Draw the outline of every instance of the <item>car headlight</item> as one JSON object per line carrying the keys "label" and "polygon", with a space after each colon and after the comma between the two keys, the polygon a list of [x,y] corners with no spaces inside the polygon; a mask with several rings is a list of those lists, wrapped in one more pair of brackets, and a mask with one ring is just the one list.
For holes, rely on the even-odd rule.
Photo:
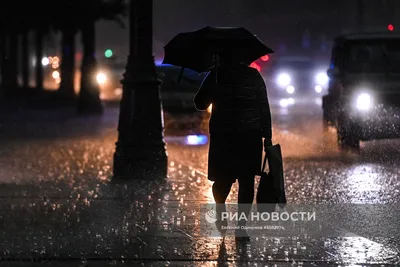
{"label": "car headlight", "polygon": [[279,102],[280,106],[284,108],[294,104],[295,102],[296,101],[292,98],[283,98],[285,99],[281,99]]}
{"label": "car headlight", "polygon": [[278,85],[282,86],[286,86],[290,85],[291,81],[291,78],[289,74],[285,73],[282,73],[278,75],[277,80]]}
{"label": "car headlight", "polygon": [[295,87],[291,85],[289,86],[287,86],[286,89],[287,93],[292,94],[295,92]]}
{"label": "car headlight", "polygon": [[372,96],[368,93],[361,93],[357,96],[356,101],[356,108],[361,111],[367,111],[371,109],[372,107]]}
{"label": "car headlight", "polygon": [[317,74],[315,78],[317,84],[320,85],[325,85],[329,82],[329,78],[327,74],[323,72],[321,72]]}
{"label": "car headlight", "polygon": [[323,89],[321,85],[316,85],[314,88],[317,93],[321,93]]}
{"label": "car headlight", "polygon": [[107,77],[103,72],[102,74],[101,72],[97,74],[96,78],[97,82],[101,85],[105,83],[107,81]]}

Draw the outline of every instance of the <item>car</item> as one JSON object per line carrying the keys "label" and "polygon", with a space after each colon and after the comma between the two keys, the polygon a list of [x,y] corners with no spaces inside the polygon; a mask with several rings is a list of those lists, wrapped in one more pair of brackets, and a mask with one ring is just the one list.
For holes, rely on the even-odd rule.
{"label": "car", "polygon": [[99,86],[100,92],[100,99],[107,101],[119,101],[122,96],[122,86],[121,81],[123,77],[123,73],[125,72],[125,64],[121,62],[106,62],[106,63],[102,62],[98,64],[98,69],[96,73],[96,77],[95,78]]}
{"label": "car", "polygon": [[[161,81],[160,92],[164,111],[171,112],[186,112],[188,113],[197,111],[194,105],[193,99],[202,82],[206,75],[206,73],[198,73],[189,69],[183,69],[183,73],[181,67],[165,64],[156,63],[156,71],[158,79]],[[100,85],[101,95],[103,99],[121,98],[122,92],[122,87],[121,82],[125,68],[125,63],[111,62],[100,64],[99,71],[96,78]],[[211,113],[211,108],[209,108],[208,113]]]}
{"label": "car", "polygon": [[360,151],[360,141],[379,139],[396,138],[400,137],[400,35],[392,33],[364,33],[342,35],[335,38],[331,56],[331,64],[328,70],[329,82],[328,93],[324,95],[322,100],[323,118],[325,126],[332,126],[336,128],[339,147],[343,149],[353,149]]}
{"label": "car", "polygon": [[282,56],[284,57],[277,58],[270,67],[270,71],[268,75],[269,85],[272,93],[282,97],[291,97],[295,95],[316,95],[318,96],[324,93],[327,89],[329,79],[326,73],[326,67],[319,66],[311,57],[301,56]]}
{"label": "car", "polygon": [[160,90],[164,110],[168,112],[193,112],[197,111],[194,105],[193,99],[206,75],[204,72],[200,74],[189,69],[184,69],[181,76],[182,69],[183,68],[171,65],[161,64],[156,66],[157,75],[162,82]]}

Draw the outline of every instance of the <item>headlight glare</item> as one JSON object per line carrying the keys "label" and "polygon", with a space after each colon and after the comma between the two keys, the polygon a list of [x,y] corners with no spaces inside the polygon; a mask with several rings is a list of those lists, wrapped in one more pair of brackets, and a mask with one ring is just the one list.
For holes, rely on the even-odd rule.
{"label": "headlight glare", "polygon": [[292,94],[295,92],[295,87],[291,85],[289,86],[287,86],[286,89],[287,93]]}
{"label": "headlight glare", "polygon": [[321,85],[316,85],[315,88],[314,88],[317,93],[321,93],[323,89]]}
{"label": "headlight glare", "polygon": [[282,86],[286,86],[290,85],[291,81],[291,78],[289,74],[285,73],[282,73],[278,75],[277,80],[278,85]]}
{"label": "headlight glare", "polygon": [[356,101],[356,108],[361,111],[367,111],[371,109],[372,107],[372,96],[368,93],[361,93],[357,96]]}
{"label": "headlight glare", "polygon": [[317,74],[315,78],[316,79],[316,83],[320,85],[325,85],[329,82],[329,78],[327,74],[323,72],[321,72]]}
{"label": "headlight glare", "polygon": [[100,85],[105,83],[107,79],[107,77],[103,72],[102,74],[101,72],[97,74],[96,79],[97,81]]}

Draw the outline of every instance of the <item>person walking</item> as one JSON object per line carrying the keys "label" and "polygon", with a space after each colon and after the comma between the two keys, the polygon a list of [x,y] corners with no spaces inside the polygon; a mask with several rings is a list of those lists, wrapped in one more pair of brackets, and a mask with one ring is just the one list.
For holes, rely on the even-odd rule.
{"label": "person walking", "polygon": [[[256,69],[252,68],[236,59],[232,53],[224,52],[217,55],[218,65],[207,75],[194,98],[194,102],[196,109],[204,111],[212,104],[212,112],[209,124],[210,137],[208,163],[208,180],[213,181],[212,190],[214,198],[217,205],[217,216],[219,217],[217,227],[221,230],[223,225],[227,225],[227,221],[222,221],[220,217],[221,212],[226,211],[225,202],[230,192],[232,184],[238,180],[239,186],[238,198],[239,214],[249,214],[254,198],[254,193],[255,176],[261,172],[262,149],[272,145],[272,131],[271,114],[267,95],[266,86],[262,77]],[[245,221],[239,221],[235,236],[250,239],[243,228]]]}

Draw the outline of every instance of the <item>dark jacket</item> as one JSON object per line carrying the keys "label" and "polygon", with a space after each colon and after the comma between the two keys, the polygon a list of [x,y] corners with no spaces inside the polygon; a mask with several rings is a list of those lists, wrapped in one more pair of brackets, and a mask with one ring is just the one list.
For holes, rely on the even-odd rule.
{"label": "dark jacket", "polygon": [[272,139],[271,115],[264,80],[256,69],[241,64],[239,65],[219,67],[217,73],[218,86],[216,83],[216,75],[215,71],[211,71],[202,84],[194,99],[195,106],[199,110],[206,110],[212,103],[212,113],[210,121],[210,134],[243,133],[243,132],[260,130],[264,138]]}

